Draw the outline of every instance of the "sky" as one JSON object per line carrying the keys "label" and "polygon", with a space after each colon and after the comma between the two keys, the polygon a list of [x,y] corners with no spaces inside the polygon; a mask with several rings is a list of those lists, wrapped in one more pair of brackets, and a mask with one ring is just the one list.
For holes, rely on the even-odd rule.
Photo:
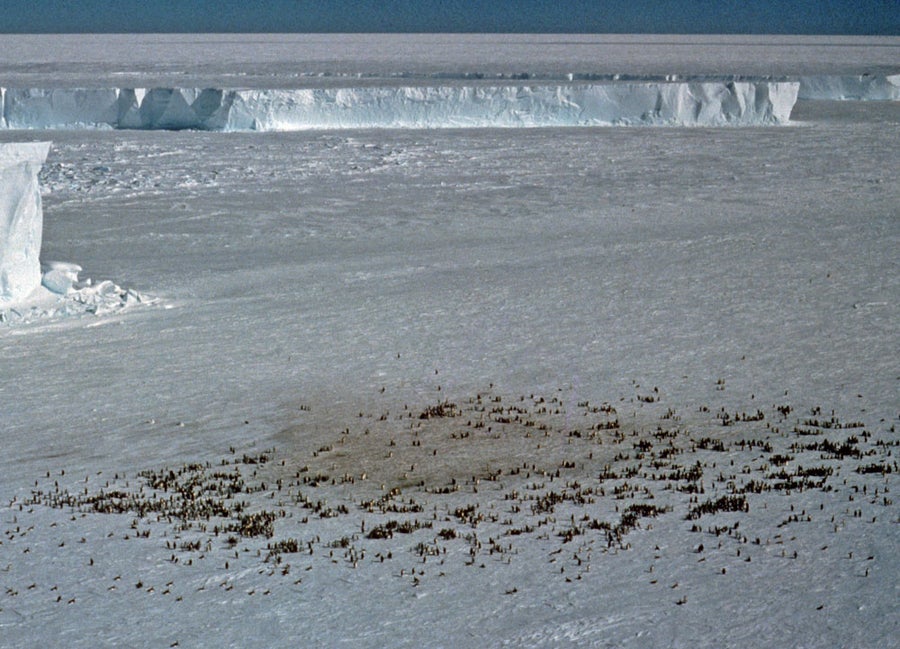
{"label": "sky", "polygon": [[813,34],[849,34],[900,35],[900,0],[256,0],[252,3],[245,0],[0,0],[0,33],[135,32],[463,32],[636,33]]}

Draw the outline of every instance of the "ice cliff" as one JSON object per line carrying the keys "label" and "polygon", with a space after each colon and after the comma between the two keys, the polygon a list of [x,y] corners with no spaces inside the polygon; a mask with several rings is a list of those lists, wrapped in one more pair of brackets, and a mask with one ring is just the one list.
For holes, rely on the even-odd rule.
{"label": "ice cliff", "polygon": [[801,77],[799,97],[803,99],[834,100],[900,100],[900,75],[864,75],[829,75]]}
{"label": "ice cliff", "polygon": [[41,248],[43,219],[38,174],[49,152],[50,142],[0,144],[0,324],[27,322],[51,317],[111,313],[138,303],[152,303],[156,301],[132,290],[122,289],[111,281],[93,282],[90,278],[80,282],[77,275],[82,269],[77,264],[62,262],[41,262],[39,258]]}
{"label": "ice cliff", "polygon": [[787,122],[798,94],[799,83],[780,81],[716,81],[660,82],[613,82],[594,84],[400,86],[379,86],[356,88],[259,89],[255,90],[174,88],[132,89],[2,89],[2,128],[17,129],[79,128],[184,129],[236,131],[251,130],[266,131],[345,128],[529,127],[595,125],[697,125],[702,126],[779,124]]}
{"label": "ice cliff", "polygon": [[0,304],[19,301],[29,295],[41,285],[41,269],[39,257],[42,240],[42,210],[38,174],[49,152],[50,142],[0,144]]}
{"label": "ice cliff", "polygon": [[252,89],[176,88],[0,88],[0,129],[96,128],[235,131],[252,130],[264,131],[351,128],[416,128],[641,125],[701,126],[785,124],[797,99],[840,100],[900,100],[900,75],[865,74],[804,76],[794,80],[763,78],[632,78],[620,75],[592,82],[485,85],[460,82],[447,85],[377,85],[353,88]]}

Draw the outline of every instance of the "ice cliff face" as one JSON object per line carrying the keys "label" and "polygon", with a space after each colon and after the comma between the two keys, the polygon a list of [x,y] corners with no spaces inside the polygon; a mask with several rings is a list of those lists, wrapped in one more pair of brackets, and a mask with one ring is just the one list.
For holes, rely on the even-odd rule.
{"label": "ice cliff face", "polygon": [[805,99],[834,100],[900,100],[900,75],[889,75],[885,76],[863,74],[865,75],[833,75],[800,77],[800,98]]}
{"label": "ice cliff face", "polygon": [[661,82],[614,82],[595,84],[491,86],[472,85],[244,90],[176,88],[132,89],[6,89],[2,91],[2,126],[9,129],[102,127],[138,129],[258,130],[262,131],[349,128],[418,128],[624,125],[753,125],[786,123],[800,88],[797,82],[757,81]]}
{"label": "ice cliff face", "polygon": [[39,258],[42,239],[42,210],[38,174],[49,150],[50,142],[30,143],[0,144],[0,304],[12,302],[25,298],[41,285],[41,268]]}
{"label": "ice cliff face", "polygon": [[797,99],[841,100],[900,100],[900,75],[834,75],[804,76],[795,81],[768,79],[626,79],[616,77],[588,83],[505,85],[380,86],[353,88],[255,89],[178,88],[0,89],[0,128],[19,129],[88,128],[233,130],[284,130],[362,128],[542,127],[547,126],[639,125],[705,126],[785,124]]}
{"label": "ice cliff face", "polygon": [[679,125],[766,124],[786,122],[796,99],[797,85],[785,83],[617,83],[617,84],[562,86],[437,87],[425,88],[322,89],[293,91],[236,91],[227,96],[228,110],[217,115],[226,130],[291,130],[309,128],[342,128],[521,127],[632,124]]}

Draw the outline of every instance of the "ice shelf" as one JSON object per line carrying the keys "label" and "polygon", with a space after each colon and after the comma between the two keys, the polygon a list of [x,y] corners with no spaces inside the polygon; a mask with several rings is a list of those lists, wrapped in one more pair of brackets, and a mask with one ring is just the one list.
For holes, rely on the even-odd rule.
{"label": "ice shelf", "polygon": [[38,174],[49,152],[50,142],[0,144],[0,303],[9,303],[25,298],[41,285],[41,268],[39,257],[42,240],[42,210]]}
{"label": "ice shelf", "polygon": [[547,126],[640,125],[704,126],[781,124],[788,121],[799,90],[798,81],[727,81],[657,81],[575,84],[510,85],[380,86],[353,88],[259,89],[172,88],[2,89],[2,128],[13,129],[95,128],[237,131],[264,131],[353,128],[535,127]]}
{"label": "ice shelf", "polygon": [[803,99],[834,100],[900,100],[900,75],[881,75],[863,74],[861,75],[826,75],[801,77],[799,97]]}

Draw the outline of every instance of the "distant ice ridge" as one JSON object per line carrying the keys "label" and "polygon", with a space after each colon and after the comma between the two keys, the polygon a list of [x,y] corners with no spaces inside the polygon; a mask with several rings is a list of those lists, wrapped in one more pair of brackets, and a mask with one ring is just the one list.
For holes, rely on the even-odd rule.
{"label": "distant ice ridge", "polygon": [[900,74],[894,75],[829,75],[800,77],[800,99],[836,100],[900,100]]}
{"label": "distant ice ridge", "polygon": [[386,86],[356,88],[262,89],[253,90],[176,88],[132,89],[2,89],[2,127],[10,129],[95,128],[237,131],[262,131],[367,128],[539,127],[544,126],[642,125],[704,126],[782,124],[788,121],[799,90],[798,82],[772,81],[717,81],[709,82],[614,82],[599,84],[400,87]]}

